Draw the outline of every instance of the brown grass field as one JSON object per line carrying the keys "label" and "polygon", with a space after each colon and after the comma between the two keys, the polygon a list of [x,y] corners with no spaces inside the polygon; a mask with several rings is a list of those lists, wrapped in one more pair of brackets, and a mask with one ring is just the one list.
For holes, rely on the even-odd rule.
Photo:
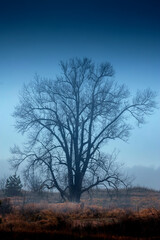
{"label": "brown grass field", "polygon": [[120,190],[118,194],[113,191],[107,192],[103,190],[97,190],[93,191],[91,196],[87,195],[83,196],[80,204],[70,203],[57,203],[60,199],[57,193],[46,193],[38,197],[38,196],[30,193],[26,193],[21,197],[14,197],[9,199],[1,198],[0,213],[0,240],[7,240],[11,239],[15,240],[39,240],[44,239],[48,240],[71,239],[88,239],[129,240],[133,240],[137,239],[141,240],[152,239],[160,239],[160,192],[142,188],[133,188],[126,190]]}

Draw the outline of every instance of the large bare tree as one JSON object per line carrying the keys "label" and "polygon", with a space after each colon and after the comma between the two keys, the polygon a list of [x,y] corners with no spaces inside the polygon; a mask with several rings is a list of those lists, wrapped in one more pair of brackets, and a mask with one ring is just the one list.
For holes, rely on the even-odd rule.
{"label": "large bare tree", "polygon": [[155,101],[155,93],[148,89],[142,92],[138,91],[135,97],[131,99],[130,94],[125,85],[118,85],[113,78],[114,74],[113,67],[108,62],[97,65],[87,58],[81,59],[72,59],[67,62],[60,62],[61,71],[61,75],[54,80],[36,76],[34,80],[29,85],[25,85],[21,93],[19,105],[15,109],[14,116],[16,119],[16,128],[23,134],[28,132],[28,146],[22,151],[17,145],[12,149],[13,157],[12,162],[13,166],[17,168],[22,162],[27,161],[26,170],[28,174],[33,167],[42,171],[45,185],[49,188],[54,187],[58,190],[63,198],[72,201],[80,201],[81,194],[96,186],[101,185],[116,187],[121,183],[125,183],[123,176],[120,174],[119,167],[115,162],[113,155],[105,154],[100,151],[103,144],[107,144],[109,140],[118,139],[127,140],[131,129],[130,121],[130,117],[136,120],[137,124],[143,124],[145,116],[151,114],[156,106]]}

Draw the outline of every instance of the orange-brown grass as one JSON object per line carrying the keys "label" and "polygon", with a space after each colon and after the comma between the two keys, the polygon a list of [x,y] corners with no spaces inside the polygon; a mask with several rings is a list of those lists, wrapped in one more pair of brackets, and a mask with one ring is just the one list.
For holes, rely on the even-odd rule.
{"label": "orange-brown grass", "polygon": [[37,204],[28,204],[21,208],[14,208],[11,214],[6,214],[3,218],[1,215],[0,232],[0,238],[3,239],[19,239],[23,239],[25,232],[25,239],[45,239],[43,238],[52,239],[74,239],[119,239],[117,240],[124,239],[128,240],[137,239],[144,239],[147,237],[151,239],[156,239],[160,238],[160,211],[153,208],[142,210],[138,212],[133,210],[115,209],[110,210],[101,207],[84,205],[71,203],[65,203],[61,204],[51,204],[44,206]]}
{"label": "orange-brown grass", "polygon": [[94,191],[91,199],[86,195],[83,196],[80,204],[65,202],[67,203],[55,203],[59,198],[56,193],[43,198],[38,199],[28,193],[28,195],[24,197],[15,197],[10,199],[10,200],[12,207],[10,213],[8,211],[5,205],[0,205],[4,207],[0,219],[0,240],[6,240],[10,239],[17,240],[39,240],[44,239],[48,240],[65,239],[88,239],[129,240],[133,240],[137,239],[141,240],[148,239],[160,239],[160,192],[141,188],[128,189],[128,192],[121,190],[119,191],[118,196],[115,192],[111,192],[111,198],[108,196],[106,191],[102,190]]}

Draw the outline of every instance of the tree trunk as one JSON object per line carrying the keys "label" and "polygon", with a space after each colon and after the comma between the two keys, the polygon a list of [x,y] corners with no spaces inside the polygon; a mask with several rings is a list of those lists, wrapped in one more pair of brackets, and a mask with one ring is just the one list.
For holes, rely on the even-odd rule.
{"label": "tree trunk", "polygon": [[74,186],[73,186],[70,192],[69,197],[69,201],[79,203],[80,201],[81,195],[81,191],[78,187]]}

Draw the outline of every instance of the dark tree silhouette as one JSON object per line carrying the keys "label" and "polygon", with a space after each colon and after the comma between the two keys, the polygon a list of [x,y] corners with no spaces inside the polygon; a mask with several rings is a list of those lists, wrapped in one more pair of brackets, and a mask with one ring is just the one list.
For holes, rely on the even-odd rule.
{"label": "dark tree silhouette", "polygon": [[119,167],[116,163],[113,155],[105,154],[101,152],[102,145],[108,143],[109,140],[118,139],[127,140],[131,129],[129,117],[135,119],[138,125],[143,124],[145,115],[151,114],[156,106],[155,101],[155,93],[148,89],[142,92],[138,91],[135,97],[131,99],[130,94],[125,85],[119,85],[113,80],[114,72],[113,68],[109,62],[96,65],[90,60],[86,58],[82,59],[70,59],[67,63],[60,62],[62,74],[54,80],[45,78],[43,79],[38,76],[29,85],[25,85],[20,96],[20,103],[15,109],[14,116],[16,119],[16,126],[19,132],[23,134],[28,132],[29,139],[27,148],[22,152],[16,145],[12,150],[13,155],[12,164],[16,168],[24,161],[28,162],[26,172],[31,170],[32,167],[39,169],[46,175],[44,183],[48,188],[55,187],[60,193],[63,199],[67,199],[71,201],[80,201],[81,194],[96,186],[102,185],[108,187],[118,187],[120,183],[125,183],[125,178],[120,173]]}
{"label": "dark tree silhouette", "polygon": [[9,177],[6,182],[5,191],[5,195],[9,197],[16,196],[18,196],[22,194],[21,189],[22,191],[22,186],[21,181],[19,176],[16,176],[16,174],[14,175]]}

